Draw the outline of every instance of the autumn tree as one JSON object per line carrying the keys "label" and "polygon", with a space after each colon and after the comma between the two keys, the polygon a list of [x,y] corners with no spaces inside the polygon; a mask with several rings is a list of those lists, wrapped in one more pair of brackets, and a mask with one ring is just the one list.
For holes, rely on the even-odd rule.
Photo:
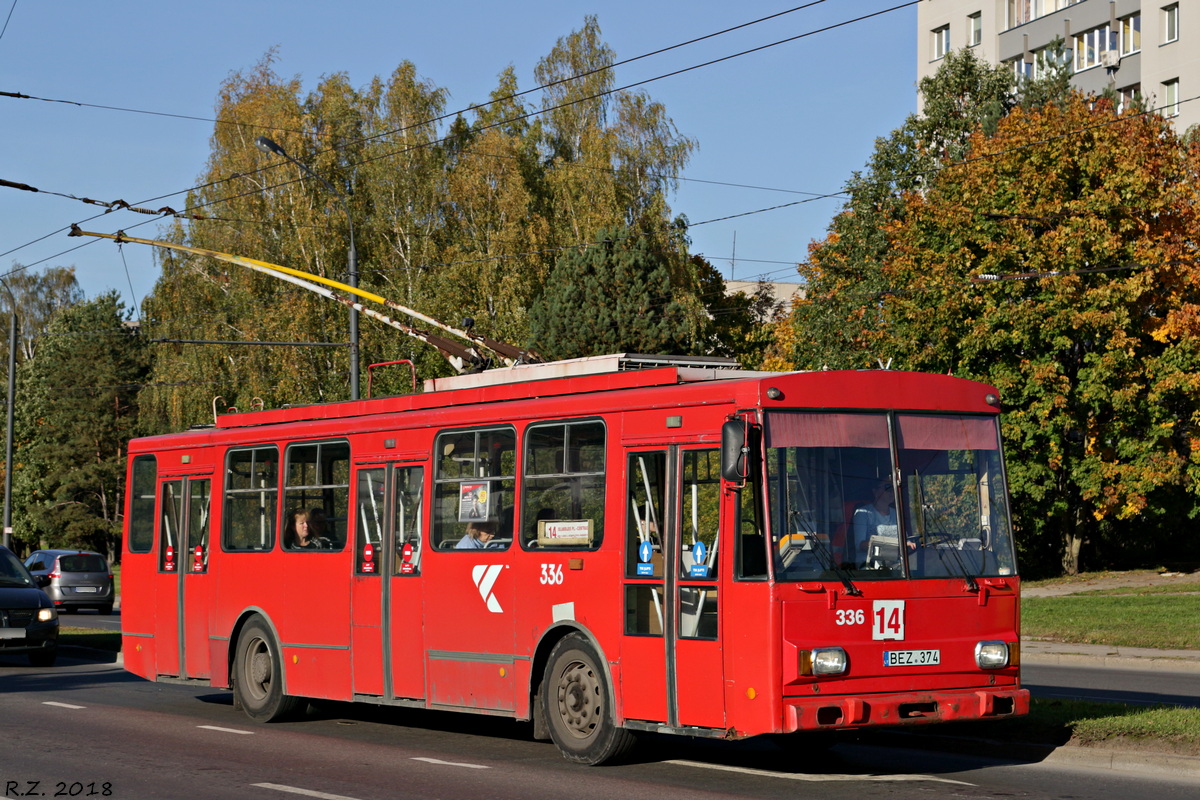
{"label": "autumn tree", "polygon": [[1037,106],[1066,92],[1066,69],[1048,67],[1042,79],[1016,84],[1011,69],[987,64],[966,49],[949,53],[935,74],[920,80],[919,89],[923,107],[921,113],[910,115],[901,127],[877,141],[865,170],[854,173],[846,185],[847,203],[831,223],[827,237],[811,246],[808,260],[798,268],[806,290],[796,301],[790,315],[792,331],[782,331],[771,354],[771,363],[799,368],[859,368],[877,366],[881,352],[880,343],[887,340],[887,320],[877,299],[895,288],[883,268],[890,246],[889,227],[904,218],[904,193],[921,191],[936,181],[943,168],[963,158],[971,136],[978,130],[988,135],[1008,112],[1022,104]]}
{"label": "autumn tree", "polygon": [[973,377],[997,385],[1004,402],[1009,474],[1027,567],[1077,572],[1085,562],[1097,567],[1143,559],[1154,563],[1200,551],[1196,538],[1180,536],[1179,518],[1195,514],[1200,461],[1194,432],[1200,422],[1200,350],[1191,321],[1200,298],[1196,275],[1198,219],[1196,202],[1197,150],[1181,146],[1168,121],[1151,114],[1117,115],[1106,101],[1074,95],[1068,101],[1009,112],[991,136],[978,129],[969,139],[962,163],[945,168],[924,191],[903,194],[904,214],[887,232],[890,250],[882,268],[895,290],[877,301],[889,335],[875,346],[898,367]]}
{"label": "autumn tree", "polygon": [[[328,76],[305,95],[298,79],[281,79],[272,69],[273,53],[248,72],[233,74],[221,87],[209,161],[187,203],[193,213],[166,232],[173,241],[302,269],[327,279],[345,281],[350,222],[356,235],[359,287],[457,327],[468,316],[482,333],[520,345],[530,339],[530,313],[562,254],[597,241],[600,230],[618,230],[647,240],[694,329],[703,319],[700,279],[666,200],[695,143],[678,133],[663,107],[642,92],[616,91],[611,66],[615,57],[591,16],[581,29],[561,38],[535,70],[541,88],[522,93],[511,68],[503,70],[488,102],[451,115],[446,112],[447,91],[420,77],[415,66],[405,61],[388,77],[356,90],[341,73]],[[347,309],[273,278],[191,254],[162,253],[162,277],[145,304],[145,321],[154,339],[345,344]],[[164,343],[144,406],[153,424],[165,430],[210,420],[215,396],[221,407],[336,400],[347,396],[347,348]],[[360,331],[361,364],[414,358],[422,375],[449,374],[448,362],[425,344],[364,317]],[[265,134],[335,187],[334,193],[286,160],[258,151],[253,141]],[[382,391],[408,391],[400,379],[383,376]]]}
{"label": "autumn tree", "polygon": [[137,392],[148,371],[146,347],[114,291],[91,301],[78,303],[59,312],[47,326],[35,356],[22,364],[17,405],[13,520],[20,540],[43,547],[77,547],[98,550],[116,561],[120,552],[126,444],[137,432]]}

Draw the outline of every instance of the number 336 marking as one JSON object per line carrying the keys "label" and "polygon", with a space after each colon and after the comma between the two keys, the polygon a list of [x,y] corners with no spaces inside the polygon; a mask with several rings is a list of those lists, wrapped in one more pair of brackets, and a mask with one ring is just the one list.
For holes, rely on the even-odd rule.
{"label": "number 336 marking", "polygon": [[541,566],[541,576],[539,582],[544,585],[549,584],[562,584],[564,580],[561,564],[551,564],[543,563]]}
{"label": "number 336 marking", "polygon": [[865,623],[865,615],[863,609],[838,609],[836,612],[836,624],[841,625],[860,625]]}

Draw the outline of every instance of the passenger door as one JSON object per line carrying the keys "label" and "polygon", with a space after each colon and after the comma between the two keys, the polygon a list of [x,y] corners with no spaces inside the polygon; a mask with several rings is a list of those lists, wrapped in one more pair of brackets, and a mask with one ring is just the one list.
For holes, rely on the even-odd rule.
{"label": "passenger door", "polygon": [[157,674],[187,678],[211,678],[207,610],[212,588],[209,570],[211,479],[204,477],[185,477],[160,483],[159,551],[156,607],[159,623],[157,627]]}
{"label": "passenger door", "polygon": [[423,465],[389,463],[361,468],[357,472],[355,509],[356,543],[352,596],[352,640],[354,694],[398,698],[419,699],[425,696],[424,639],[421,621],[421,561],[425,513]]}
{"label": "passenger door", "polygon": [[625,627],[622,649],[623,710],[625,718],[664,723],[671,726],[724,727],[724,694],[718,590],[718,564],[732,562],[720,552],[726,503],[721,499],[718,450],[671,448],[635,451],[627,455]]}

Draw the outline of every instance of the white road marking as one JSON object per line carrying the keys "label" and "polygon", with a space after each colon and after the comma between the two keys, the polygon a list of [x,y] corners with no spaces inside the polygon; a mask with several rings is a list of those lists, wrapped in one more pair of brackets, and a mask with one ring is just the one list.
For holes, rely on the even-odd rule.
{"label": "white road marking", "polygon": [[85,706],[76,705],[59,702],[50,701],[46,701],[42,704],[74,710],[86,709]]}
{"label": "white road marking", "polygon": [[270,783],[256,783],[251,786],[262,788],[270,789],[278,791],[326,800],[357,800],[357,798],[289,786]]}
{"label": "white road marking", "polygon": [[220,732],[248,735],[253,735],[254,731],[240,730],[208,725],[199,725],[198,728]]}
{"label": "white road marking", "polygon": [[452,762],[433,758],[421,757],[415,757],[411,759],[433,764],[451,766],[474,769],[489,769],[490,767],[483,765],[458,762]]}
{"label": "white road marking", "polygon": [[882,775],[818,774],[786,773],[767,770],[713,764],[682,760],[673,760],[665,762],[691,767],[742,773],[751,775],[809,782],[846,782],[857,781],[880,782],[903,782],[926,781],[968,786],[975,786],[971,783],[925,775]]}

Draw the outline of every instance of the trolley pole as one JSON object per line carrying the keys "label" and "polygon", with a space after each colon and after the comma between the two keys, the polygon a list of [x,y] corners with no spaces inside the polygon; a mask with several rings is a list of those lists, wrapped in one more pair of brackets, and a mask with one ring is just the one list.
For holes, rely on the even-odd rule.
{"label": "trolley pole", "polygon": [[[348,204],[344,195],[330,182],[316,173],[306,165],[292,157],[277,143],[265,136],[258,136],[255,141],[256,147],[264,152],[277,155],[298,166],[303,172],[319,182],[338,199],[347,218],[349,233],[348,262],[348,285],[354,288],[358,288],[358,271],[353,222]],[[359,311],[351,306],[349,319],[350,373],[350,400],[360,399],[359,362]]]}

